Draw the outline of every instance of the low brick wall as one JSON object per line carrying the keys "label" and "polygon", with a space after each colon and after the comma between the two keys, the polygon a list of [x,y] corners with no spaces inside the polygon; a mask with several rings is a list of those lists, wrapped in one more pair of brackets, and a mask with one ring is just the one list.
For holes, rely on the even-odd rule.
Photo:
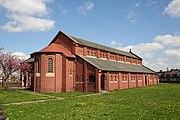
{"label": "low brick wall", "polygon": [[[21,87],[21,82],[8,82],[7,85],[9,87]],[[0,88],[2,88],[2,82],[0,82]]]}

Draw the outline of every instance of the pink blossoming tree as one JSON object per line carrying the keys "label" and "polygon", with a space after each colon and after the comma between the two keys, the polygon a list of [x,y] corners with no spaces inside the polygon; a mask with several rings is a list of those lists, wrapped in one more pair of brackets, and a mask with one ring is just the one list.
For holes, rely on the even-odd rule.
{"label": "pink blossoming tree", "polygon": [[0,48],[0,72],[2,73],[3,77],[2,76],[3,80],[2,78],[3,86],[5,88],[7,88],[7,81],[12,74],[15,73],[20,74],[20,70],[21,71],[27,70],[26,71],[30,70],[30,66],[31,68],[30,64],[29,64],[24,60],[20,59],[18,56],[14,55],[13,54],[9,52],[4,52],[6,51],[2,48]]}

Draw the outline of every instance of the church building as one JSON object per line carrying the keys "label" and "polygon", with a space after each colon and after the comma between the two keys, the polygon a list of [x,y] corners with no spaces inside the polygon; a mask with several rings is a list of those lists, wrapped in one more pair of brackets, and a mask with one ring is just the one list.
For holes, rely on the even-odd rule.
{"label": "church building", "polygon": [[76,91],[89,92],[100,92],[113,90],[118,89],[126,89],[136,87],[146,86],[158,84],[157,76],[155,72],[142,64],[142,58],[141,58],[132,52],[127,52],[110,47],[102,45],[82,39],[72,36],[60,31],[55,37],[49,44],[48,46],[37,52],[31,54],[31,58],[26,61],[33,65],[32,71],[23,75],[22,80],[22,86],[29,86],[36,92],[72,92]]}

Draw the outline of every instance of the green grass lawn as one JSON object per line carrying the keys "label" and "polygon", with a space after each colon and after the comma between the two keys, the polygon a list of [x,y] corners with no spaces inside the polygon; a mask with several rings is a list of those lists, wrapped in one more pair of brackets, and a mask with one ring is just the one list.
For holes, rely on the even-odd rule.
{"label": "green grass lawn", "polygon": [[43,94],[57,97],[66,98],[72,98],[76,96],[86,95],[90,94],[94,94],[91,92],[65,92],[67,93],[63,92],[61,93],[40,93]]}
{"label": "green grass lawn", "polygon": [[[116,120],[125,119],[172,119],[177,120],[175,119],[180,119],[180,84],[162,84],[148,87],[137,88],[124,90],[114,91],[110,92],[110,93],[93,96],[83,97],[77,97],[80,93],[66,93],[69,94],[75,94],[70,97],[66,97],[66,95],[64,92],[63,94],[66,98],[62,100],[56,100],[40,103],[25,104],[19,105],[15,105],[3,106],[4,114],[5,112],[5,117],[15,120],[42,120],[47,119],[51,120],[72,119],[72,120],[77,119],[111,119],[118,119]],[[62,92],[60,95],[51,93],[50,95],[61,96]],[[20,93],[15,91],[15,95]],[[11,91],[7,91],[7,94],[9,94]],[[2,100],[7,102],[5,98]]]}
{"label": "green grass lawn", "polygon": [[51,99],[51,97],[45,96],[41,96],[34,94],[29,94],[21,92],[17,90],[5,90],[7,91],[0,89],[0,104],[3,104],[17,102],[32,101],[38,100]]}

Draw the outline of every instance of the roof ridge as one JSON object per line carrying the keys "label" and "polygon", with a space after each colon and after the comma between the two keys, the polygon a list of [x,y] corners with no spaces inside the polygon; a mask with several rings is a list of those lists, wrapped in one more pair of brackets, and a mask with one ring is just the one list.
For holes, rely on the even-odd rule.
{"label": "roof ridge", "polygon": [[89,42],[93,43],[94,44],[100,45],[106,47],[120,51],[128,53],[130,52],[125,51],[115,48],[111,47],[98,43],[93,42],[85,39],[80,38],[70,35],[70,37],[72,37],[83,40]]}
{"label": "roof ridge", "polygon": [[58,35],[59,34],[61,33],[65,35],[70,39],[76,43],[82,45],[87,46],[93,48],[95,48],[101,50],[110,52],[126,56],[134,58],[136,58],[140,59],[141,58],[129,52],[115,48],[111,47],[98,43],[97,43],[87,40],[80,38],[70,35],[67,34],[63,31],[59,31],[55,38],[53,40],[50,44],[53,43],[54,40]]}

